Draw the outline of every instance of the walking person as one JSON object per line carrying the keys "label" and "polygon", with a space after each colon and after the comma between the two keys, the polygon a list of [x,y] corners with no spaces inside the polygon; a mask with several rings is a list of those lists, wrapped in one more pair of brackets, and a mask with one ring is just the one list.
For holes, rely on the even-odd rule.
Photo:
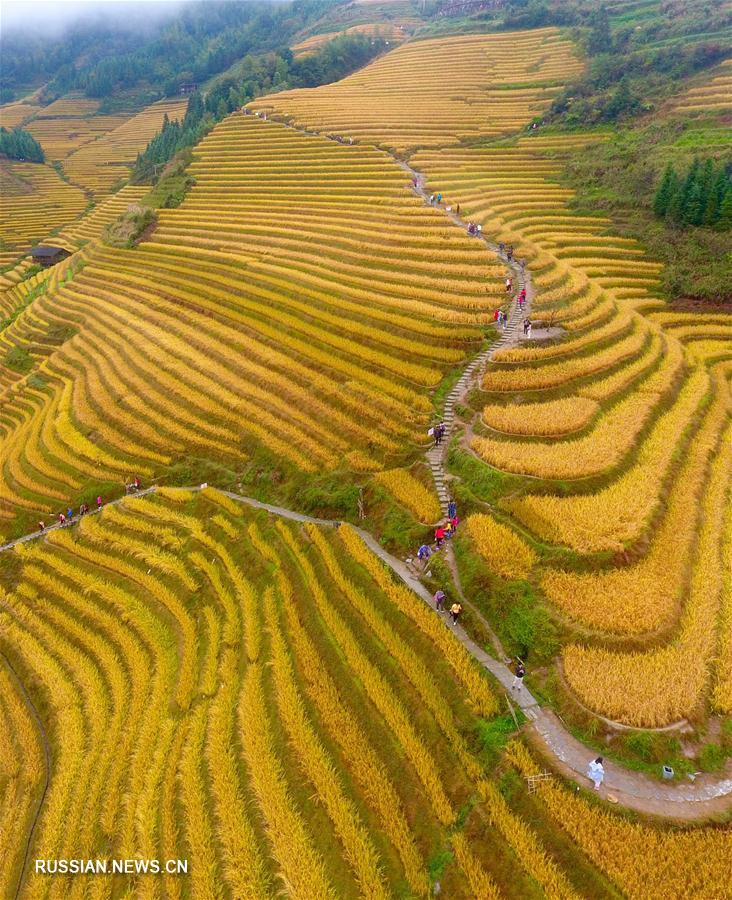
{"label": "walking person", "polygon": [[459,218],[460,214],[460,206],[459,202],[456,206],[456,214]]}
{"label": "walking person", "polygon": [[523,684],[523,680],[526,671],[523,662],[519,659],[516,666],[514,678],[511,687],[512,690],[516,689],[521,690]]}
{"label": "walking person", "polygon": [[455,518],[457,514],[457,505],[455,500],[450,500],[448,504],[448,517],[451,519]]}
{"label": "walking person", "polygon": [[439,425],[436,425],[432,430],[434,442],[434,446],[436,447],[439,445],[441,437],[440,434]]}
{"label": "walking person", "polygon": [[527,338],[531,340],[532,328],[532,323],[530,319],[528,319],[527,322]]}
{"label": "walking person", "polygon": [[457,601],[450,607],[450,614],[452,618],[452,623],[454,627],[458,622],[459,617],[462,611],[462,606]]}
{"label": "walking person", "polygon": [[524,318],[523,323],[523,332],[525,336],[527,335],[528,331],[528,326],[529,322],[528,318]]}
{"label": "walking person", "polygon": [[442,201],[443,194],[440,192],[437,194],[437,205],[440,205]]}
{"label": "walking person", "polygon": [[101,510],[103,502],[102,499],[101,495],[99,495],[96,501],[98,510]]}
{"label": "walking person", "polygon": [[66,522],[66,516],[62,512],[58,514],[58,519],[60,527],[64,526]]}
{"label": "walking person", "polygon": [[509,275],[505,281],[505,285],[506,293],[510,293],[512,289],[513,284],[512,279]]}
{"label": "walking person", "polygon": [[434,193],[433,195],[432,193],[429,198],[429,201],[430,205],[434,205],[435,197]]}
{"label": "walking person", "polygon": [[439,612],[443,611],[446,598],[444,591],[438,590],[434,595],[435,606],[437,611]]}
{"label": "walking person", "polygon": [[418,549],[417,556],[420,561],[426,562],[430,557],[432,552],[430,548],[427,544],[422,544]]}
{"label": "walking person", "polygon": [[605,775],[602,757],[598,757],[588,764],[588,776],[593,783],[595,791],[599,791]]}
{"label": "walking person", "polygon": [[43,521],[39,521],[38,525],[39,529],[39,532],[44,532],[45,530],[45,522]]}
{"label": "walking person", "polygon": [[439,526],[435,531],[434,535],[435,539],[436,550],[440,550],[441,547],[444,542],[445,538],[445,531],[443,527]]}

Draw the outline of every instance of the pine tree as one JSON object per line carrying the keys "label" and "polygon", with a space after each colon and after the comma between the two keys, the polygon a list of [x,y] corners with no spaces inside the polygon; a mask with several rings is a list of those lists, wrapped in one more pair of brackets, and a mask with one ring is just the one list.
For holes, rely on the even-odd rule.
{"label": "pine tree", "polygon": [[732,184],[727,189],[720,205],[719,216],[715,228],[721,231],[728,231],[732,230]]}
{"label": "pine tree", "polygon": [[679,187],[679,178],[672,164],[669,163],[660,182],[653,199],[653,210],[655,215],[659,217],[664,217],[667,213],[672,196]]}

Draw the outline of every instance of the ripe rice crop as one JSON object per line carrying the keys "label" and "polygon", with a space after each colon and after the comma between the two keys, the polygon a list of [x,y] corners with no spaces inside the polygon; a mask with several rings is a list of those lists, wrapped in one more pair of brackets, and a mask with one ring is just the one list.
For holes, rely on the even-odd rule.
{"label": "ripe rice crop", "polygon": [[40,242],[48,232],[77,218],[86,207],[87,201],[82,190],[62,180],[51,166],[34,163],[3,161],[0,166],[0,239],[6,247],[12,249],[16,258],[27,253],[32,244]]}
{"label": "ripe rice crop", "polygon": [[[723,828],[713,827],[680,829],[669,826],[665,828],[629,820],[595,803],[588,802],[582,795],[559,784],[555,778],[541,783],[537,791],[538,802],[552,823],[565,831],[594,864],[631,900],[665,900],[669,897],[681,895],[706,900],[715,900],[728,891],[729,859],[732,852],[732,834]],[[523,746],[514,742],[509,747],[509,757],[523,776],[538,774],[540,768]]]}
{"label": "ripe rice crop", "polygon": [[[435,840],[450,841],[456,798],[465,796],[483,766],[463,738],[475,719],[461,698],[463,681],[455,665],[460,654],[476,669],[450,631],[437,621],[444,652],[433,653],[402,597],[397,603],[382,587],[382,579],[368,576],[335,533],[277,523],[210,490],[198,494],[182,491],[131,500],[18,549],[15,585],[2,599],[0,646],[38,707],[42,697],[44,725],[51,747],[51,778],[30,848],[43,857],[97,854],[100,828],[111,855],[188,858],[195,896],[269,897],[281,886],[313,896],[391,896],[406,883],[415,896],[428,896],[426,860]],[[0,818],[12,840],[0,866],[2,891],[15,884],[44,763],[36,726],[5,667],[0,668]],[[448,876],[455,896],[468,897],[477,883],[493,884],[490,856],[483,859],[457,836],[456,858]],[[22,896],[41,896],[53,881],[28,867]],[[85,874],[66,878],[64,890],[84,892],[102,883]],[[128,876],[124,886],[135,895],[145,890],[144,876]],[[353,627],[354,617],[366,616],[379,635]],[[359,561],[369,568],[375,559],[359,540]],[[398,586],[431,620],[435,615],[405,587]],[[335,639],[343,655],[327,649]]]}
{"label": "ripe rice crop", "polygon": [[413,146],[439,146],[473,136],[496,134],[523,126],[534,111],[548,104],[556,91],[555,82],[581,72],[584,65],[574,56],[572,46],[553,27],[526,32],[445,37],[405,44],[339,82],[316,89],[287,91],[253,101],[250,108],[294,119],[299,124],[313,130],[344,135],[360,141],[372,142],[401,151]]}
{"label": "ripe rice crop", "polygon": [[419,521],[428,524],[437,522],[441,515],[440,507],[434,492],[426,487],[406,469],[393,469],[377,473],[374,477],[375,482],[386,489],[398,502],[416,516]]}
{"label": "ripe rice crop", "polygon": [[147,107],[135,116],[119,122],[111,130],[107,129],[98,139],[83,145],[67,156],[64,161],[64,170],[70,179],[95,194],[108,194],[113,186],[122,179],[126,180],[137,155],[160,129],[165,115],[172,121],[184,117],[187,100],[160,101]]}
{"label": "ripe rice crop", "polygon": [[[716,634],[710,623],[716,622],[720,616],[726,563],[722,556],[719,537],[722,533],[732,470],[732,430],[727,426],[712,465],[702,508],[702,517],[688,597],[674,642],[662,648],[634,653],[622,653],[595,647],[567,646],[563,655],[565,674],[568,682],[585,704],[605,715],[631,725],[657,727],[698,713],[704,701],[711,677],[711,660],[716,648]],[[709,435],[706,452],[713,453],[717,447],[716,435]],[[730,412],[728,395],[723,408],[727,418]]]}
{"label": "ripe rice crop", "polygon": [[485,559],[490,569],[504,578],[525,578],[537,560],[535,553],[512,529],[496,520],[488,514],[474,513],[466,520],[466,529],[478,553]]}
{"label": "ripe rice crop", "polygon": [[535,403],[486,404],[482,410],[482,420],[490,428],[506,434],[539,436],[544,435],[558,436],[578,431],[590,422],[599,409],[598,404],[593,400],[580,396]]}
{"label": "ripe rice crop", "polygon": [[300,58],[311,54],[322,48],[322,46],[331,40],[342,35],[364,34],[385,40],[392,44],[396,44],[406,39],[407,35],[404,26],[397,24],[376,23],[372,24],[366,23],[355,25],[345,28],[341,31],[325,32],[312,35],[294,44],[290,48],[296,58]]}
{"label": "ripe rice crop", "polygon": [[[478,345],[488,313],[482,294],[488,277],[497,280],[501,270],[482,249],[407,191],[401,170],[377,151],[338,145],[238,114],[225,120],[200,144],[192,171],[198,182],[179,208],[162,211],[154,236],[133,252],[90,244],[84,249],[85,265],[70,282],[56,281],[3,335],[5,353],[17,345],[39,347],[38,367],[49,380],[49,392],[32,399],[40,419],[10,418],[4,448],[4,499],[16,508],[50,509],[92,475],[119,480],[132,470],[145,473],[190,448],[230,460],[247,458],[250,444],[261,446],[286,464],[306,471],[332,469],[351,459],[355,469],[378,468],[384,455],[424,435],[430,408],[425,392]],[[126,188],[60,237],[70,243],[93,239],[136,188]],[[58,322],[73,322],[78,334],[59,346],[50,345],[45,333]],[[44,453],[25,437],[42,426]],[[22,406],[29,389],[18,382],[16,399]]]}

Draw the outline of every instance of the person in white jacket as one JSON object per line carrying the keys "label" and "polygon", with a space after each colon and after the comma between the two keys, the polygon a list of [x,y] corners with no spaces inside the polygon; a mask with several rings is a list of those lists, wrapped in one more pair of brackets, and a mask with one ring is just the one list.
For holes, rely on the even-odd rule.
{"label": "person in white jacket", "polygon": [[595,790],[599,791],[601,785],[604,778],[603,757],[598,757],[588,764],[588,776],[593,783]]}

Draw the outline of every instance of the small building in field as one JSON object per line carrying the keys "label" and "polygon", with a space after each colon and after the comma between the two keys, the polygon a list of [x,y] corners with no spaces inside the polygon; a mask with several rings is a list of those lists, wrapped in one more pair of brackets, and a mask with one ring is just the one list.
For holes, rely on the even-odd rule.
{"label": "small building in field", "polygon": [[180,84],[179,89],[179,93],[182,95],[187,95],[196,92],[198,87],[197,83],[193,82],[185,82]]}
{"label": "small building in field", "polygon": [[45,268],[55,265],[71,255],[65,248],[45,245],[40,245],[32,248],[30,252],[34,264],[38,264]]}

